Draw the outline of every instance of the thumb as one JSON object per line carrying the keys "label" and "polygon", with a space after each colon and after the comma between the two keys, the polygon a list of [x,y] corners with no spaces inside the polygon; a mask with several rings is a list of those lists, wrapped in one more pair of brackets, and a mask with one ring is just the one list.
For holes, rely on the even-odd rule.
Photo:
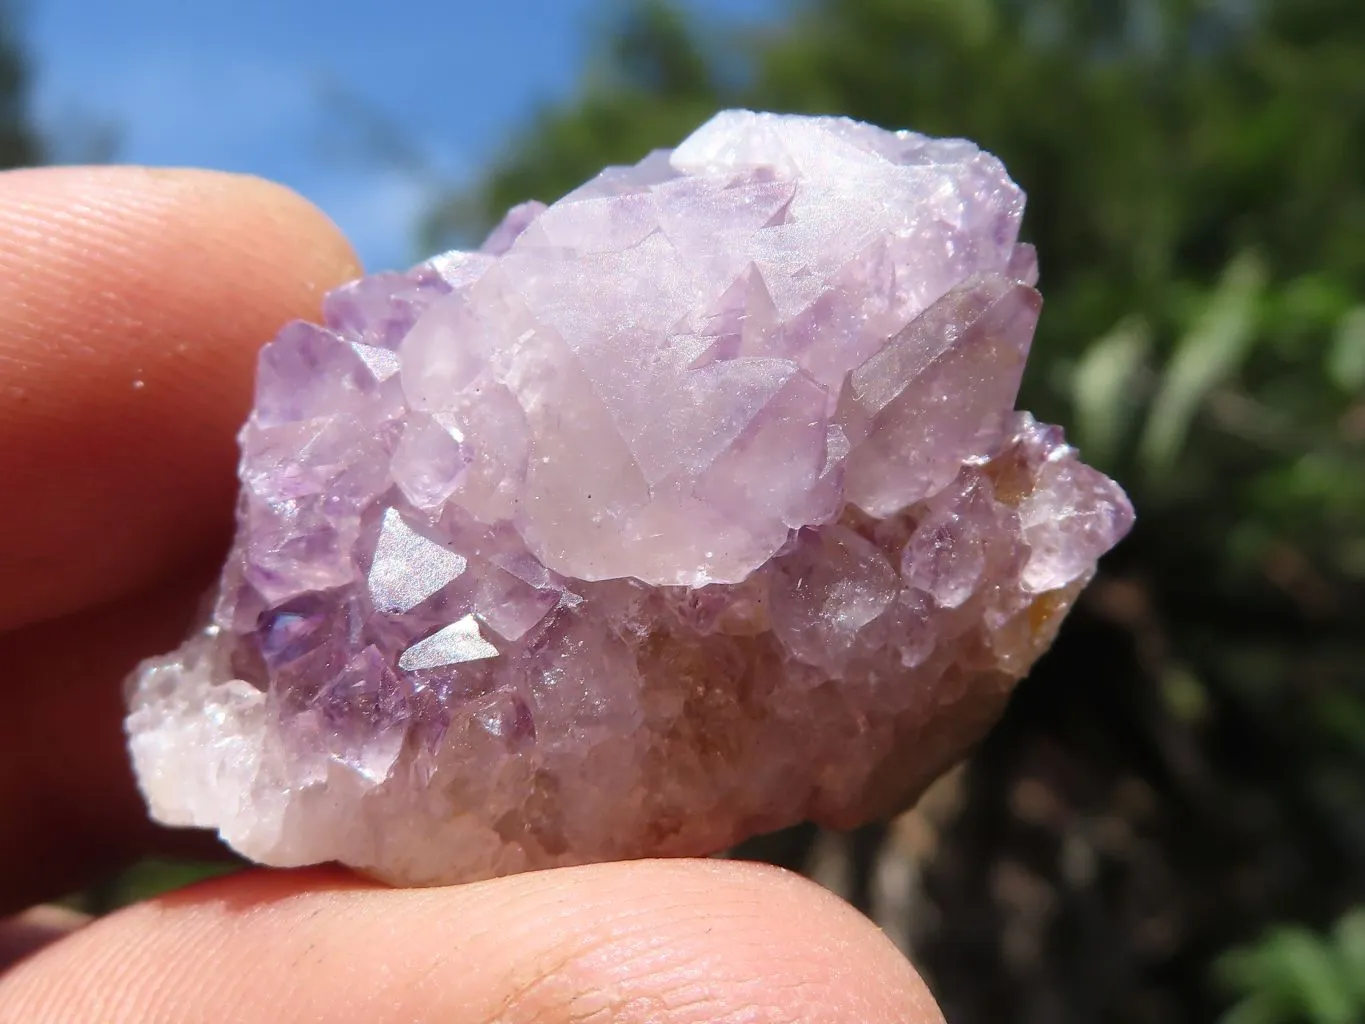
{"label": "thumb", "polygon": [[330,872],[253,873],[211,883],[112,915],[23,962],[0,981],[0,1020],[68,1024],[323,1024],[570,1024],[932,1024],[943,1020],[922,982],[886,937],[846,904],[801,878],[761,866],[719,860],[613,864],[543,872],[444,889],[388,890]]}

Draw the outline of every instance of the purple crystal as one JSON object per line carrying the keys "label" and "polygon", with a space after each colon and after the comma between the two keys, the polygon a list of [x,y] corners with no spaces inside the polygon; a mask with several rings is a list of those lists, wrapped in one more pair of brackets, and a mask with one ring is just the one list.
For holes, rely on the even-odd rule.
{"label": "purple crystal", "polygon": [[143,664],[132,684],[129,730],[136,769],[157,819],[217,829],[247,857],[282,866],[337,859],[399,883],[435,883],[598,859],[711,853],[749,835],[809,818],[844,825],[900,805],[983,730],[1007,692],[1044,649],[1099,559],[1132,525],[1123,492],[1013,404],[1041,304],[1033,249],[1016,241],[1025,198],[996,159],[973,146],[834,119],[727,112],[633,168],[611,168],[552,206],[519,205],[478,253],[447,253],[404,274],[374,274],[327,297],[323,325],[289,324],[261,353],[255,410],[243,430],[238,534],[209,621],[174,654]]}

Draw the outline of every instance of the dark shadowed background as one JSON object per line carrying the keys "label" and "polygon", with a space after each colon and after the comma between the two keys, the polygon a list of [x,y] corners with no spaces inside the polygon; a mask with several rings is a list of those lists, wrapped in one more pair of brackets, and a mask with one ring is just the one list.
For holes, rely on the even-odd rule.
{"label": "dark shadowed background", "polygon": [[[373,67],[314,39],[265,4],[222,5],[258,36],[302,55],[256,103],[294,104],[271,144],[238,123],[239,151],[214,150],[147,120],[157,89],[129,84],[110,63],[86,96],[53,12],[38,0],[22,11],[0,6],[0,154],[7,165],[79,158],[211,163],[280,176],[334,213],[373,262],[397,261],[476,240],[508,205],[533,197],[550,201],[600,168],[673,143],[720,106],[841,113],[889,126],[971,138],[1000,155],[1031,197],[1024,235],[1039,247],[1046,306],[1020,405],[1063,425],[1088,458],[1127,486],[1140,516],[983,748],[902,820],[843,837],[796,830],[741,850],[809,871],[871,913],[924,969],[953,1024],[1227,1021],[1237,1024],[1344,1024],[1365,1019],[1365,5],[1358,0],[811,0],[807,2],[427,5],[462,41],[389,25]],[[205,103],[201,128],[250,114],[214,100],[250,83],[258,54],[228,50],[222,81],[194,61],[169,59]],[[146,866],[81,899],[100,909],[189,877],[194,868]],[[184,13],[162,25],[156,48],[199,37]],[[445,9],[509,7],[463,28]],[[53,10],[120,6],[52,0]]]}

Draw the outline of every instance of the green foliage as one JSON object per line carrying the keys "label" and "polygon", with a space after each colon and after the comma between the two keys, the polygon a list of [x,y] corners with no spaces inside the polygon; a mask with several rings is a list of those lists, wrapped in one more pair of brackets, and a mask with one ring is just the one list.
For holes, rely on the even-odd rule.
{"label": "green foliage", "polygon": [[[1175,910],[1189,922],[1168,957],[1172,971],[1203,979],[1211,952],[1280,919],[1310,919],[1358,900],[1365,872],[1365,355],[1365,5],[1355,0],[815,0],[790,3],[774,23],[738,33],[694,23],[660,0],[628,6],[575,96],[537,111],[473,189],[452,196],[431,218],[429,245],[470,242],[515,201],[555,198],[599,169],[672,143],[722,105],[843,114],[889,126],[971,138],[1000,155],[1030,195],[1024,235],[1038,246],[1047,303],[1020,404],[1065,425],[1086,454],[1128,486],[1140,514],[1135,534],[1112,557],[1035,681],[1063,693],[1103,682],[1120,717],[1087,727],[1140,735],[1148,784],[1164,794],[1185,841],[1181,870],[1200,870],[1226,903]],[[1287,931],[1274,940],[1278,976],[1319,994],[1295,1009],[1307,1019],[1342,1020],[1315,941]],[[1083,678],[1097,654],[1081,642],[1116,628],[1130,637],[1101,680]],[[1255,1021],[1270,997],[1253,993],[1232,1020]],[[1155,693],[1159,711],[1138,715]]]}
{"label": "green foliage", "polygon": [[0,0],[0,168],[26,166],[41,162],[43,154],[39,138],[29,119],[29,66],[19,39],[20,21],[16,5],[8,0]]}
{"label": "green foliage", "polygon": [[1277,926],[1253,944],[1232,950],[1220,957],[1215,966],[1216,978],[1239,1002],[1221,1018],[1223,1024],[1355,1024],[1365,1019],[1365,906],[1344,914],[1329,935],[1321,935],[1300,926]]}
{"label": "green foliage", "polygon": [[239,870],[240,864],[225,861],[216,863],[150,859],[145,859],[129,867],[100,885],[84,892],[73,900],[73,907],[87,913],[102,914],[124,906],[154,898],[185,887]]}
{"label": "green foliage", "polygon": [[1071,389],[1075,412],[1075,431],[1085,441],[1087,457],[1098,466],[1109,467],[1116,458],[1123,440],[1131,431],[1137,405],[1132,392],[1134,382],[1143,381],[1150,372],[1151,328],[1141,316],[1130,316],[1095,341],[1079,358],[1071,375]]}
{"label": "green foliage", "polygon": [[1155,474],[1170,473],[1177,461],[1195,417],[1216,387],[1223,384],[1239,370],[1253,341],[1255,307],[1264,285],[1264,270],[1258,260],[1241,256],[1230,265],[1189,332],[1180,340],[1162,374],[1161,381],[1153,400],[1138,452],[1149,472]]}

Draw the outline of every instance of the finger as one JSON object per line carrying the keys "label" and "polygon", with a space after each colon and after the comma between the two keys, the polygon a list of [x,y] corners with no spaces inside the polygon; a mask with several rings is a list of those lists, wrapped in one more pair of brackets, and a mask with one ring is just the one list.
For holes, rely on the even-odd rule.
{"label": "finger", "polygon": [[298,197],[266,182],[211,173],[107,168],[17,172],[0,175],[0,426],[0,473],[7,499],[0,508],[0,625],[49,620],[0,638],[7,706],[0,735],[0,912],[76,887],[163,836],[149,824],[128,770],[121,729],[121,681],[138,659],[177,643],[208,576],[116,607],[92,607],[186,566],[225,540],[233,499],[233,436],[246,408],[255,351],[286,319],[316,315],[320,293],[356,272],[350,250],[323,216]]}
{"label": "finger", "polygon": [[0,637],[0,659],[9,691],[0,727],[0,915],[75,891],[145,852],[190,849],[210,855],[220,849],[210,832],[171,832],[152,825],[133,779],[122,728],[122,680],[143,656],[172,647],[182,637],[214,569],[208,568],[135,600],[78,613]]}
{"label": "finger", "polygon": [[0,971],[27,956],[69,934],[90,921],[88,916],[60,906],[40,906],[6,921],[0,921]]}
{"label": "finger", "polygon": [[0,513],[0,630],[70,612],[149,585],[223,539],[229,526],[234,494],[234,435],[247,410],[255,352],[288,318],[315,316],[323,291],[357,274],[354,256],[333,225],[315,208],[282,187],[251,178],[206,172],[104,167],[28,170],[0,174],[0,473],[6,497]]}
{"label": "finger", "polygon": [[115,914],[34,956],[0,981],[0,1020],[22,1020],[30,1024],[201,1024],[352,1024],[560,1024],[706,1024],[743,1021],[747,1024],[915,1024],[942,1020],[923,984],[887,939],[847,905],[796,876],[749,864],[693,861],[622,864],[545,872],[455,888],[399,891],[373,888],[318,873],[249,875],[214,883]]}

